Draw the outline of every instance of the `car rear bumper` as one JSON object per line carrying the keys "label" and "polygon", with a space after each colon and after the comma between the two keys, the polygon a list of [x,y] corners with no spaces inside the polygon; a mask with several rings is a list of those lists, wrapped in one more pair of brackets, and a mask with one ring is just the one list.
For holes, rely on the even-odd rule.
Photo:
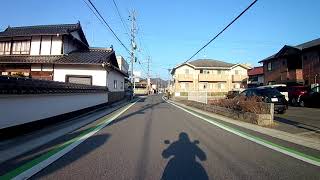
{"label": "car rear bumper", "polygon": [[287,105],[277,105],[275,104],[274,106],[274,110],[277,111],[284,111],[289,108],[288,107]]}

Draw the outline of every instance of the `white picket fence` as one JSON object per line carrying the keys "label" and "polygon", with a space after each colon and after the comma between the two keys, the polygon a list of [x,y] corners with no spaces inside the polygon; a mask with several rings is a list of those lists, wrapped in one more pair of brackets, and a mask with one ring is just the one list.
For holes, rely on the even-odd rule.
{"label": "white picket fence", "polygon": [[193,101],[194,101],[207,104],[208,102],[208,95],[207,91],[189,91],[188,94],[188,100]]}

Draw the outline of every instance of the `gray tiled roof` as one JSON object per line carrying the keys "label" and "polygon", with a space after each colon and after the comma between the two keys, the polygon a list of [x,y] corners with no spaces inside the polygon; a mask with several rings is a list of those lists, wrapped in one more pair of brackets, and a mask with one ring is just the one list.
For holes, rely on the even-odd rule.
{"label": "gray tiled roof", "polygon": [[43,63],[64,64],[100,64],[109,62],[111,60],[111,56],[114,55],[114,50],[89,49],[91,50],[83,51],[73,52],[67,55],[55,55],[51,56],[49,55],[45,56],[41,55],[40,56],[36,55],[31,56],[29,55],[23,55],[15,56],[17,55],[4,56],[0,56],[0,64],[11,63]]}
{"label": "gray tiled roof", "polygon": [[197,60],[196,60],[189,62],[188,63],[196,67],[231,67],[235,65],[235,64],[225,62],[216,60],[208,59],[199,59]]}
{"label": "gray tiled roof", "polygon": [[63,34],[67,34],[71,32],[76,31],[80,29],[80,24],[78,23],[76,24],[69,24],[49,25],[41,25],[33,26],[13,27],[9,27],[5,30],[2,32],[0,32],[0,37],[7,37],[22,36],[31,35],[29,36],[36,35],[50,35]]}
{"label": "gray tiled roof", "polygon": [[300,49],[301,50],[316,46],[319,46],[320,44],[320,38],[304,43],[303,43],[299,45],[293,47]]}
{"label": "gray tiled roof", "polygon": [[270,60],[276,58],[280,55],[281,55],[281,51],[285,48],[289,48],[296,51],[300,51],[316,46],[320,46],[320,38],[316,39],[315,39],[311,41],[306,42],[296,46],[290,46],[286,45],[282,47],[279,51],[271,56],[268,57],[260,61],[259,62],[259,63]]}

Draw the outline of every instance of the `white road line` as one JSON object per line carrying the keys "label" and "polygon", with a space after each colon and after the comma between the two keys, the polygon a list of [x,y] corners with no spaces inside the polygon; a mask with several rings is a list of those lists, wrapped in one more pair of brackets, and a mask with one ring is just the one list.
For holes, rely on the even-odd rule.
{"label": "white road line", "polygon": [[14,178],[13,179],[21,180],[22,179],[27,179],[29,178],[54,162],[64,155],[72,150],[79,145],[84,141],[95,134],[96,133],[109,124],[126,111],[131,107],[137,102],[141,99],[140,98],[131,104],[126,108],[120,112],[118,113],[109,120],[103,123],[97,127],[98,128],[94,130],[83,136],[78,140],[68,146],[50,157],[27,170],[23,172]]}
{"label": "white road line", "polygon": [[218,127],[232,133],[244,138],[261,145],[267,147],[271,149],[282,153],[295,158],[314,165],[319,166],[320,166],[320,162],[316,160],[311,159],[305,156],[309,156],[304,154],[299,152],[299,154],[295,153],[296,152],[289,151],[284,148],[280,148],[283,147],[279,145],[275,146],[272,146],[274,145],[265,142],[253,137],[249,136],[244,133],[239,132],[232,129],[227,126],[201,116],[190,111],[177,105],[166,100],[162,97],[164,101],[190,114]]}

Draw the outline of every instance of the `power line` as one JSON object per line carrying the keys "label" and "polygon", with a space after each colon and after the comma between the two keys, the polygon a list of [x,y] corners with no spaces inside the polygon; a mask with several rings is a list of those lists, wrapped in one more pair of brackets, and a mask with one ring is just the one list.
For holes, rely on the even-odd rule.
{"label": "power line", "polygon": [[[97,16],[94,12],[95,12],[99,15],[100,19],[99,17],[98,19],[103,21],[107,28],[111,31],[114,36],[127,51],[130,55],[130,51],[129,50],[119,38],[110,26],[106,21],[98,10],[95,6],[91,1],[92,0],[88,0],[88,1],[91,5],[93,7],[95,11],[93,11],[93,10],[91,7],[90,9],[96,16],[97,18]],[[87,4],[88,5],[85,1],[86,0],[82,0]]]}
{"label": "power line", "polygon": [[184,63],[188,62],[190,60],[195,56],[202,50],[207,46],[213,41],[221,34],[230,26],[239,18],[252,6],[257,2],[257,0],[253,0],[255,1],[253,2],[243,11],[234,19],[222,30],[213,38],[207,43],[202,47],[194,54],[186,61]]}
{"label": "power line", "polygon": [[117,3],[116,4],[115,0],[112,0],[114,5],[116,8],[117,13],[120,18],[120,19],[125,30],[127,34],[128,35],[129,35],[129,31],[128,30],[130,29],[126,23],[124,21],[120,13]]}

